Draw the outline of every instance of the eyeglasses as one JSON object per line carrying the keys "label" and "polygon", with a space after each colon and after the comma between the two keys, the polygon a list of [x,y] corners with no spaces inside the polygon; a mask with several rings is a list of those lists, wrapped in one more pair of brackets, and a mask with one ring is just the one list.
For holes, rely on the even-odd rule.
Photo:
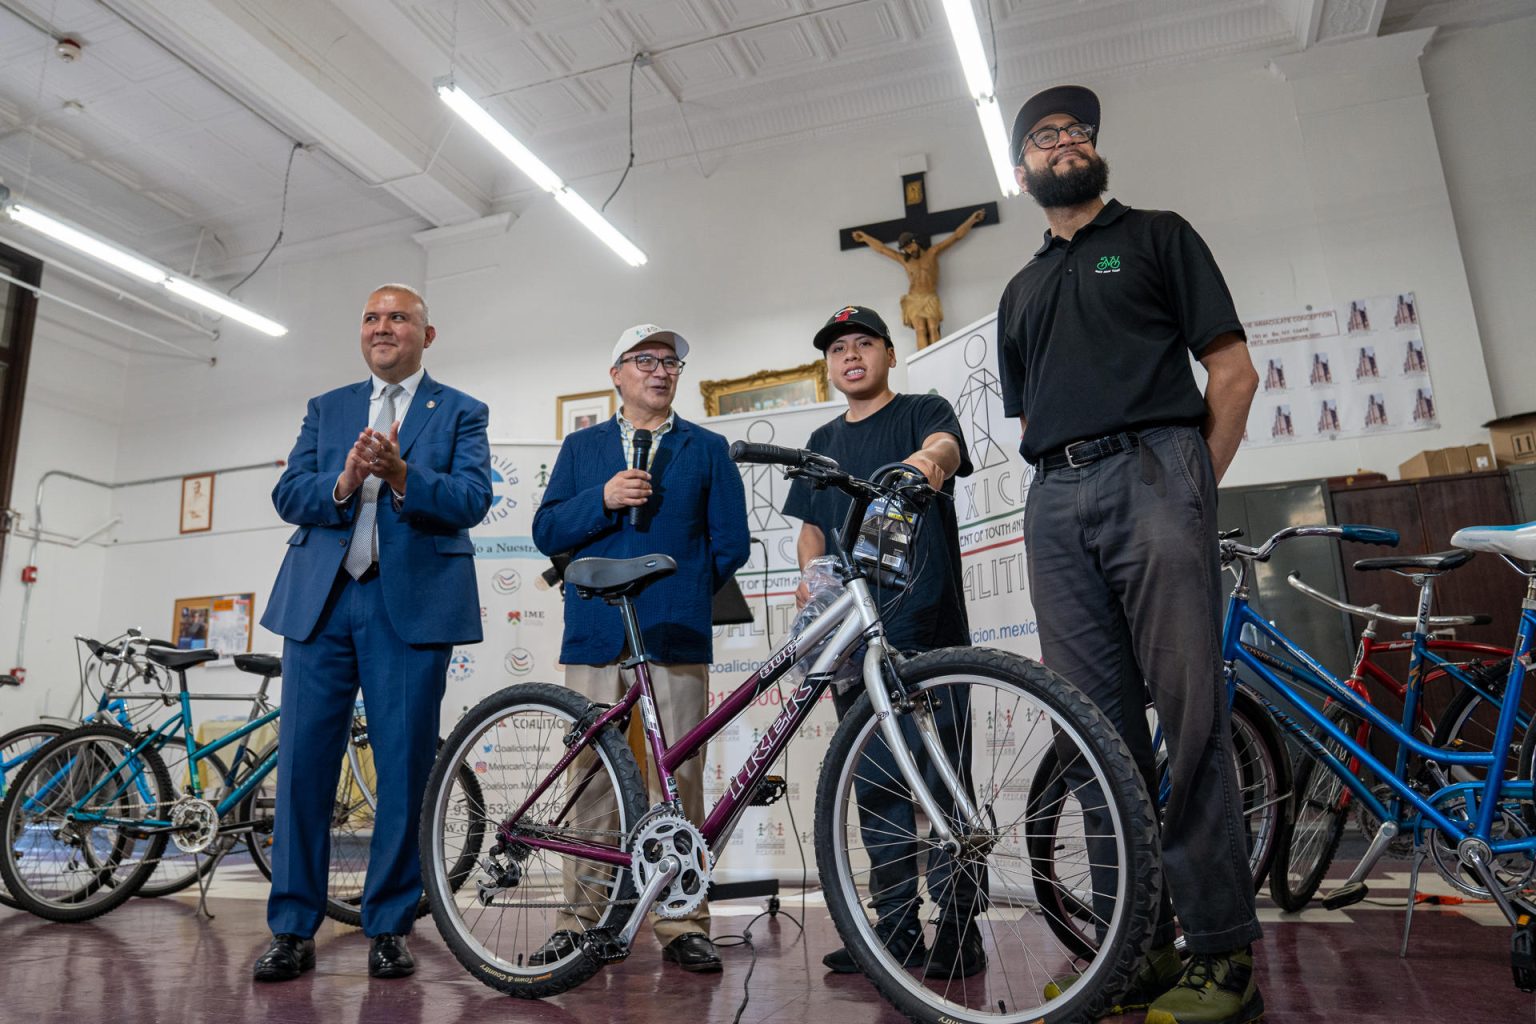
{"label": "eyeglasses", "polygon": [[1097,126],[1085,123],[1075,123],[1065,126],[1047,126],[1029,133],[1027,138],[1035,144],[1037,148],[1044,150],[1055,148],[1060,144],[1060,136],[1064,133],[1075,143],[1091,142],[1096,134]]}
{"label": "eyeglasses", "polygon": [[639,354],[631,356],[626,356],[618,360],[619,364],[628,363],[633,363],[642,373],[649,374],[654,372],[658,365],[662,366],[668,375],[676,376],[681,373],[685,365],[685,361],[674,356],[658,357],[651,354]]}

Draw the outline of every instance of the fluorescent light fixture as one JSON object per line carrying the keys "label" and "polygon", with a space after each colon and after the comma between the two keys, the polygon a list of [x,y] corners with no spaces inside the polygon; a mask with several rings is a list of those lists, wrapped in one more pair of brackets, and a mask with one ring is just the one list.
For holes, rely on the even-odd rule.
{"label": "fluorescent light fixture", "polygon": [[441,78],[433,84],[445,104],[543,190],[551,194],[572,215],[631,266],[640,266],[648,262],[645,254],[567,185],[557,175],[470,96],[454,84],[451,78]]}
{"label": "fluorescent light fixture", "polygon": [[183,278],[169,275],[163,282],[164,287],[179,298],[204,307],[273,337],[282,337],[289,331],[285,326],[255,312],[222,294],[203,287]]}
{"label": "fluorescent light fixture", "polygon": [[26,205],[14,203],[6,206],[0,196],[0,213],[8,215],[11,220],[32,229],[120,271],[150,284],[162,286],[180,299],[203,307],[274,337],[287,334],[286,327],[245,307],[227,296],[198,285],[128,251],[124,250],[64,221]]}
{"label": "fluorescent light fixture", "polygon": [[1001,191],[1005,197],[1021,194],[1014,175],[1012,158],[1008,151],[1008,133],[994,94],[994,85],[972,5],[970,0],[941,0],[970,94],[976,103],[978,116]]}
{"label": "fluorescent light fixture", "polygon": [[110,266],[146,282],[158,284],[167,276],[165,271],[154,265],[58,219],[28,206],[13,203],[8,210],[11,219]]}

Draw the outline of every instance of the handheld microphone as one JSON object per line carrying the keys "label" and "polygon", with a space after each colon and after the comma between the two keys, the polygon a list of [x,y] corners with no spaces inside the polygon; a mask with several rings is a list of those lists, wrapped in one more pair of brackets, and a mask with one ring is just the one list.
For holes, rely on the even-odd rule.
{"label": "handheld microphone", "polygon": [[[644,471],[648,469],[649,458],[652,445],[652,434],[650,430],[644,429],[635,429],[632,441],[634,464],[632,468]],[[638,526],[639,519],[642,506],[635,506],[630,509],[629,516],[629,522],[631,526]]]}

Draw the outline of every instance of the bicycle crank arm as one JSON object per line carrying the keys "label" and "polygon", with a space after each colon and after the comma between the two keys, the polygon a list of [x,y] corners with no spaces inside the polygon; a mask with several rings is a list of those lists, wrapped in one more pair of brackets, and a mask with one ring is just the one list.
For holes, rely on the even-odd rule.
{"label": "bicycle crank arm", "polygon": [[615,941],[622,947],[626,956],[640,927],[648,916],[648,912],[662,891],[667,888],[681,871],[682,866],[677,857],[669,855],[660,860],[655,874],[637,899],[629,919]]}
{"label": "bicycle crank arm", "polygon": [[1370,890],[1364,880],[1387,851],[1392,841],[1399,834],[1400,828],[1395,822],[1387,821],[1382,823],[1373,837],[1368,849],[1343,886],[1330,892],[1322,899],[1324,909],[1335,910],[1357,903],[1366,898]]}

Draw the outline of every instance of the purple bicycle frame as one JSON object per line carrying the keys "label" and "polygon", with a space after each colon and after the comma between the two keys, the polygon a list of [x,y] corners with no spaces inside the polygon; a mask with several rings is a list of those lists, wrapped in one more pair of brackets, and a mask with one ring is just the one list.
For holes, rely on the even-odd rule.
{"label": "purple bicycle frame", "polygon": [[[628,714],[644,698],[645,731],[663,790],[674,800],[677,792],[673,773],[763,693],[791,667],[802,644],[819,642],[841,618],[828,615],[828,629],[813,629],[792,638],[678,742],[669,746],[654,713],[654,697],[647,662],[634,665],[636,679],[621,700],[597,717],[522,804],[498,827],[499,840],[626,868],[631,862],[631,855],[616,846],[547,838],[511,831],[509,822],[518,821],[608,724]],[[830,684],[831,674],[808,673],[735,774],[699,829],[711,849],[745,807],[755,789]],[[561,819],[590,781],[591,776],[582,781],[553,819]]]}

